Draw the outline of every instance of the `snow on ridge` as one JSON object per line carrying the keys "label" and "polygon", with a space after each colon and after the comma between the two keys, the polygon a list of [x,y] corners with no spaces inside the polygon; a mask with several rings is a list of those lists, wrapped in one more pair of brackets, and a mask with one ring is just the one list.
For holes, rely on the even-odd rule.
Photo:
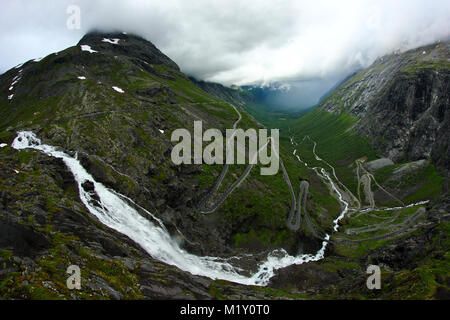
{"label": "snow on ridge", "polygon": [[116,91],[120,93],[125,93],[123,92],[125,91],[120,88],[115,86],[111,87]]}
{"label": "snow on ridge", "polygon": [[118,45],[120,40],[120,39],[117,38],[113,39],[104,38],[102,41],[103,42],[110,43],[116,45]]}
{"label": "snow on ridge", "polygon": [[94,50],[88,45],[81,45],[81,50],[84,51],[91,53],[96,53],[99,52]]}
{"label": "snow on ridge", "polygon": [[[13,90],[15,85],[18,83],[21,78],[21,77],[22,76],[18,75],[13,78],[13,82],[10,84],[9,91],[12,91]],[[22,70],[19,71],[19,72],[20,73]]]}
{"label": "snow on ridge", "polygon": [[36,62],[40,62],[43,58],[43,57],[35,59],[32,61]]}

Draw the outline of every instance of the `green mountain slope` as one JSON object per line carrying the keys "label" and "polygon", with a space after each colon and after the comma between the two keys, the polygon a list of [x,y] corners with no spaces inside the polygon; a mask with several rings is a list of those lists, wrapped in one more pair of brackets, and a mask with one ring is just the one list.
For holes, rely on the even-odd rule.
{"label": "green mountain slope", "polygon": [[[448,295],[448,166],[448,82],[448,43],[440,44],[385,58],[347,81],[310,113],[295,119],[286,114],[274,114],[255,104],[241,92],[215,85],[196,82],[182,73],[178,66],[149,42],[135,35],[92,33],[85,36],[78,45],[36,61],[30,61],[0,76],[0,145],[0,188],[0,298],[65,299],[185,299],[350,298],[442,298]],[[132,240],[100,223],[81,202],[74,178],[62,161],[32,150],[18,151],[9,147],[20,130],[33,131],[43,142],[60,148],[78,159],[95,180],[127,197],[162,220],[171,235],[184,250],[202,256],[228,257],[244,254],[239,266],[251,273],[272,249],[283,248],[291,254],[318,252],[325,234],[332,234],[323,260],[278,270],[268,287],[251,287],[192,275],[156,260]],[[297,197],[301,180],[310,182],[305,210],[312,221],[304,221],[299,231],[291,231],[285,226],[291,205],[291,196],[282,172],[275,176],[260,176],[258,165],[216,212],[205,215],[198,207],[223,170],[223,166],[193,165],[175,166],[169,158],[174,144],[170,140],[172,132],[180,127],[193,131],[193,121],[203,121],[203,129],[218,128],[223,132],[238,120],[238,111],[242,116],[239,128],[260,128],[262,124],[281,129],[280,154]],[[381,264],[383,287],[381,291],[369,291],[365,285],[368,264]],[[77,264],[83,269],[82,291],[72,292],[65,285],[67,266]],[[232,165],[217,195],[222,195],[247,170],[245,165]],[[349,204],[351,213],[340,223],[339,232],[333,232],[334,220],[339,216],[344,203],[333,190],[332,183]],[[324,168],[333,183],[329,182],[315,167]],[[432,200],[409,207],[405,205],[424,200]],[[153,220],[144,210],[138,210],[145,218]],[[365,215],[367,208],[376,210]]]}
{"label": "green mountain slope", "polygon": [[[178,270],[155,262],[138,245],[102,225],[88,212],[79,199],[76,184],[62,162],[33,151],[15,151],[9,146],[20,130],[32,131],[47,144],[61,147],[64,151],[77,157],[95,180],[128,197],[163,221],[172,236],[177,238],[184,249],[198,255],[229,256],[244,253],[265,254],[275,248],[283,248],[294,254],[300,250],[299,243],[305,243],[301,250],[313,253],[321,243],[307,231],[291,232],[285,227],[291,204],[290,194],[281,172],[275,176],[259,176],[259,165],[215,213],[207,214],[199,213],[198,204],[209,191],[222,170],[222,166],[194,165],[175,166],[170,159],[173,143],[169,140],[174,129],[183,128],[193,131],[194,120],[203,120],[203,129],[217,128],[222,131],[233,126],[239,116],[230,104],[203,91],[178,69],[177,65],[146,40],[133,35],[92,33],[84,37],[78,45],[48,56],[39,61],[30,61],[0,76],[0,142],[9,145],[0,149],[1,178],[0,187],[0,225],[12,236],[1,241],[2,260],[7,266],[1,280],[0,295],[7,298],[63,298],[71,293],[64,288],[65,264],[78,263],[90,274],[78,298],[96,297],[119,298],[183,297],[190,294],[196,297],[210,297],[209,287],[199,288],[198,282],[177,295],[163,290],[156,283],[166,283],[171,276],[174,286],[179,287],[186,275]],[[327,187],[312,190],[308,205],[314,225],[329,232],[340,209],[337,200],[330,196]],[[298,166],[290,151],[283,146],[280,152],[296,191],[306,170]],[[245,170],[247,166],[232,165],[218,194],[223,193]],[[261,126],[242,109],[239,127],[246,129]],[[15,244],[21,236],[39,239],[36,243],[23,243],[25,253]],[[158,270],[137,271],[137,266],[149,262],[154,264]],[[22,279],[22,265],[31,277]],[[242,294],[264,294],[245,289]],[[123,273],[125,278],[118,278],[113,270]],[[139,289],[139,285],[146,285],[146,290]],[[144,284],[151,280],[153,285]]]}
{"label": "green mountain slope", "polygon": [[[259,121],[269,127],[282,128],[282,146],[296,153],[303,162],[297,164],[304,169],[306,164],[310,169],[301,173],[311,181],[311,189],[318,190],[322,185],[312,167],[324,168],[331,173],[335,169],[336,179],[346,199],[354,209],[342,223],[334,244],[327,257],[318,263],[290,267],[279,272],[271,283],[276,288],[313,292],[322,298],[446,298],[450,288],[444,283],[448,277],[448,214],[449,210],[448,177],[449,89],[449,42],[443,42],[381,58],[368,68],[348,78],[342,83],[312,111],[300,117],[277,114],[252,103],[251,97],[247,97],[246,109]],[[382,291],[370,291],[365,286],[364,268],[373,263],[381,263],[384,283]],[[364,208],[370,208],[372,200],[377,209],[373,214],[356,211],[358,203]],[[417,206],[396,210],[382,210],[416,203],[421,203]],[[365,189],[363,180],[371,176],[369,190]],[[327,199],[319,199],[323,205]]]}
{"label": "green mountain slope", "polygon": [[[444,282],[448,280],[448,214],[449,210],[448,181],[448,152],[449,114],[448,109],[449,41],[383,57],[369,68],[351,76],[342,83],[312,111],[300,117],[289,114],[277,114],[253,103],[252,97],[241,91],[241,98],[246,102],[244,108],[267,127],[282,128],[282,146],[299,157],[304,162],[296,164],[302,169],[301,176],[310,180],[312,190],[320,190],[323,186],[313,167],[324,168],[331,173],[335,170],[337,184],[353,209],[344,221],[326,258],[317,263],[289,267],[280,271],[272,281],[272,286],[287,291],[311,292],[309,297],[330,298],[415,298],[447,298],[450,287]],[[382,264],[383,283],[382,291],[370,291],[365,285],[365,268],[372,263]],[[368,214],[357,211],[358,201],[363,208],[370,208],[372,200],[376,211]],[[412,207],[394,210],[388,208],[416,204]],[[313,197],[324,206],[328,199]],[[363,181],[370,183],[367,191]]]}
{"label": "green mountain slope", "polygon": [[[333,165],[337,177],[360,202],[362,207],[370,208],[370,192],[377,210],[372,212],[359,211],[349,214],[343,223],[329,256],[315,266],[288,267],[273,280],[278,288],[305,288],[304,285],[291,286],[288,279],[302,281],[305,274],[316,273],[313,288],[323,297],[378,298],[443,298],[448,296],[449,288],[443,281],[448,278],[449,257],[448,228],[449,207],[448,176],[449,90],[449,42],[432,45],[379,59],[372,66],[348,79],[313,111],[297,119],[288,121],[289,133],[298,143],[294,147],[301,159],[311,167],[318,166],[330,169]],[[382,277],[384,284],[381,291],[368,291],[361,276],[359,279],[352,262],[362,267],[371,264],[382,264]],[[354,276],[351,282],[334,277],[329,273],[330,267],[342,265],[340,272]],[[383,210],[383,208],[402,206],[418,202],[423,205],[400,210]],[[319,279],[330,276],[327,284],[335,282],[332,288],[326,289]],[[368,192],[358,178],[371,177]]]}

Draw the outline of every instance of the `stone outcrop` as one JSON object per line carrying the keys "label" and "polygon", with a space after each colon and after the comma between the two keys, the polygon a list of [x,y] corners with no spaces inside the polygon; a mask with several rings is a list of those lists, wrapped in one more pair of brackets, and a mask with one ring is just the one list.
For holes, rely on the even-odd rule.
{"label": "stone outcrop", "polygon": [[448,137],[450,118],[449,105],[450,57],[450,42],[447,41],[401,53],[397,53],[378,59],[372,66],[350,78],[322,103],[319,108],[337,114],[344,111],[359,119],[354,128],[357,133],[370,138],[374,147],[384,155],[395,162],[406,161],[412,161],[431,158],[435,164],[448,170],[450,166],[449,141]]}

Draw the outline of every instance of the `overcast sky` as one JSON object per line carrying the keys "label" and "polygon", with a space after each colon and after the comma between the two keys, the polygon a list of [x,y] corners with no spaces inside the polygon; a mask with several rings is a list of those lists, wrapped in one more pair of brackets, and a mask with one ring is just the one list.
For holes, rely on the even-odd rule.
{"label": "overcast sky", "polygon": [[[0,73],[22,62],[50,54],[76,44],[83,34],[93,28],[115,29],[137,33],[151,41],[178,64],[184,72],[202,79],[227,84],[242,84],[281,82],[300,83],[304,81],[324,81],[331,84],[330,79],[342,77],[359,67],[367,66],[380,56],[396,49],[406,49],[443,39],[450,35],[450,1],[446,0],[338,0],[316,0],[312,1],[286,0],[177,0],[1,0],[0,21]],[[68,17],[67,8],[72,3],[81,8],[81,30],[71,30],[66,27]]]}

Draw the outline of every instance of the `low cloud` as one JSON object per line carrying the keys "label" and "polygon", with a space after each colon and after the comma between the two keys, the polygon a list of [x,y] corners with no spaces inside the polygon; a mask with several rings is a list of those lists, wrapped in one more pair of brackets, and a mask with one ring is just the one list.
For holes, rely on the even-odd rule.
{"label": "low cloud", "polygon": [[[3,1],[0,16],[0,25],[2,32],[0,36],[0,71],[3,72],[17,64],[29,59],[40,57],[75,44],[83,34],[94,28],[120,30],[137,33],[148,39],[179,64],[183,71],[200,79],[228,84],[265,84],[273,82],[293,82],[339,78],[359,68],[367,66],[380,56],[398,49],[407,49],[448,38],[450,28],[450,2],[446,0],[384,0],[372,1],[350,0],[346,1],[322,0],[311,1],[281,0],[257,0],[253,1],[227,0],[222,1],[206,0],[187,1],[183,0],[95,0],[62,1],[40,0]],[[69,30],[66,26],[67,15],[66,10],[71,3],[81,8],[81,30]]]}

